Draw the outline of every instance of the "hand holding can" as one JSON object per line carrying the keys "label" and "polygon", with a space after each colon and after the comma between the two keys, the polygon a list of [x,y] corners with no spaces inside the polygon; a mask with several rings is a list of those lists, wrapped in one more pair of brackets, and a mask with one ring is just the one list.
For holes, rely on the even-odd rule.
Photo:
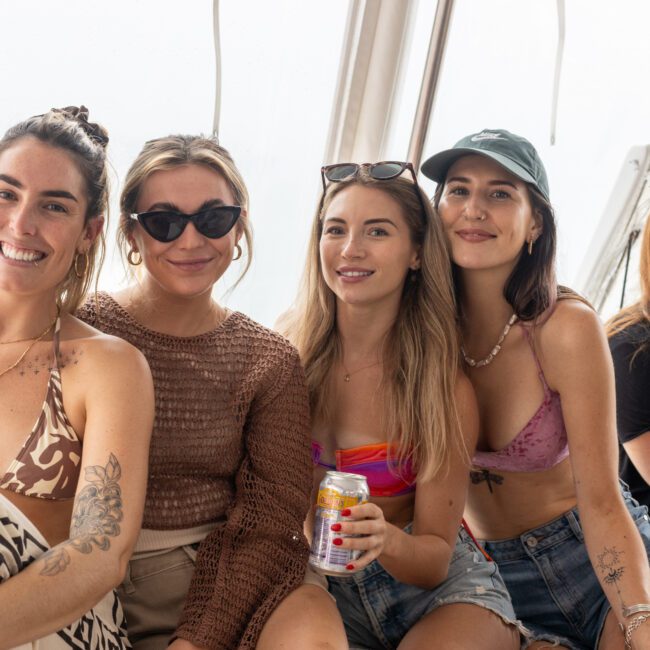
{"label": "hand holding can", "polygon": [[369,502],[343,510],[341,521],[331,525],[331,530],[341,536],[333,539],[333,543],[342,549],[349,549],[354,552],[361,552],[357,559],[345,565],[348,572],[354,572],[364,568],[380,556],[384,549],[387,532],[387,526],[382,509],[375,504]]}
{"label": "hand holding can", "polygon": [[343,525],[344,516],[342,512],[351,512],[352,508],[365,504],[369,496],[369,492],[365,476],[328,470],[319,487],[314,524],[314,531],[309,562],[316,572],[325,575],[345,575],[356,569],[354,565],[363,551],[345,546],[347,534],[331,528],[337,524]]}

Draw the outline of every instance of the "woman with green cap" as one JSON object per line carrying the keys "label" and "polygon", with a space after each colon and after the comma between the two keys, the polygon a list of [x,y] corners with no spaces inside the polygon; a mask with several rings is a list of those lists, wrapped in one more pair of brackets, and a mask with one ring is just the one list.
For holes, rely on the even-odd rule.
{"label": "woman with green cap", "polygon": [[617,479],[615,401],[612,365],[604,333],[595,311],[574,293],[557,285],[555,273],[556,230],[545,169],[534,147],[525,139],[503,130],[484,130],[461,139],[453,148],[434,155],[423,164],[422,172],[439,183],[433,201],[444,223],[452,255],[465,369],[476,391],[480,417],[478,450],[474,455],[466,517],[488,553],[496,560],[513,600],[516,614],[535,636],[531,648],[546,647],[549,641],[572,650],[650,647],[650,573],[647,554],[650,547],[650,528],[647,511],[622,490]]}

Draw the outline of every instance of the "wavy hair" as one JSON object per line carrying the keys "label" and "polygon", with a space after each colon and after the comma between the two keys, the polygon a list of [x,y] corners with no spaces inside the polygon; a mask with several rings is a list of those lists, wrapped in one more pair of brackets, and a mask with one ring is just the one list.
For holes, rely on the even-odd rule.
{"label": "wavy hair", "polygon": [[[88,109],[83,106],[77,107],[72,106],[60,109],[54,108],[44,114],[31,117],[8,129],[0,141],[0,154],[23,138],[31,137],[51,146],[62,149],[68,153],[85,181],[87,205],[84,226],[93,219],[103,216],[108,217],[108,203],[109,189],[107,159],[105,150],[108,142],[108,133],[100,124],[88,122]],[[103,230],[89,248],[82,278],[77,277],[74,262],[59,286],[57,293],[57,303],[62,311],[73,313],[78,309],[91,286],[95,283],[105,255],[105,240]]]}
{"label": "wavy hair", "polygon": [[409,461],[417,472],[419,480],[428,480],[447,470],[452,452],[460,448],[467,455],[461,433],[455,391],[459,367],[459,341],[449,255],[442,225],[419,186],[405,179],[375,180],[362,168],[356,177],[329,185],[313,221],[302,282],[294,307],[280,319],[279,328],[298,348],[305,370],[311,399],[312,415],[316,418],[328,420],[335,405],[330,379],[333,365],[341,359],[341,343],[336,324],[336,298],[324,280],[319,252],[324,217],[333,199],[348,188],[357,185],[382,191],[400,205],[413,241],[420,248],[421,268],[405,279],[398,315],[387,336],[383,349],[384,374],[380,388],[383,399],[382,422],[387,441],[396,447],[398,467]]}

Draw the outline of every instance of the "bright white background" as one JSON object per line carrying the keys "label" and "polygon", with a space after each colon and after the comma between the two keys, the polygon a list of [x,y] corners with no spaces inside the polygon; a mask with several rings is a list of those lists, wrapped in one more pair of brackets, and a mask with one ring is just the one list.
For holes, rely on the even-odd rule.
{"label": "bright white background", "polygon": [[[425,153],[449,147],[463,135],[485,128],[505,128],[526,135],[537,147],[547,167],[560,228],[559,272],[563,283],[573,283],[629,147],[650,142],[650,45],[647,36],[650,6],[647,0],[567,1],[566,43],[560,95],[556,146],[549,145],[552,83],[557,37],[556,3],[552,0],[457,0],[442,77]],[[348,3],[342,0],[221,0],[222,101],[220,139],[231,150],[249,185],[255,236],[254,268],[227,299],[228,304],[269,325],[290,304],[301,272],[308,229],[320,190],[319,172],[328,131]],[[145,139],[177,132],[211,132],[215,74],[212,34],[212,1],[114,0],[105,3],[82,0],[0,0],[3,34],[0,44],[0,131],[23,118],[55,106],[84,103],[91,109],[91,117],[105,124],[111,134],[110,157],[115,170],[114,200],[125,171]],[[383,158],[405,158],[436,1],[419,0],[412,16],[413,36],[403,59],[403,74]],[[99,288],[116,288],[124,282],[123,267],[111,247]],[[237,275],[229,274],[217,293],[225,291]],[[113,209],[110,243],[118,211]]]}

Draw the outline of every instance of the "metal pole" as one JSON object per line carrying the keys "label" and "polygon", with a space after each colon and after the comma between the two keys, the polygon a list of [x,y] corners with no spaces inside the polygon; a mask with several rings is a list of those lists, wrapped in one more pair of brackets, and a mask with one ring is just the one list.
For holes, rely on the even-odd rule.
{"label": "metal pole", "polygon": [[218,137],[219,131],[220,115],[221,93],[221,63],[220,40],[219,17],[219,0],[213,0],[213,40],[215,55],[215,96],[212,131],[212,135]]}
{"label": "metal pole", "polygon": [[438,0],[425,68],[410,141],[407,159],[418,169],[420,164],[425,140],[432,112],[444,54],[452,12],[455,0]]}

